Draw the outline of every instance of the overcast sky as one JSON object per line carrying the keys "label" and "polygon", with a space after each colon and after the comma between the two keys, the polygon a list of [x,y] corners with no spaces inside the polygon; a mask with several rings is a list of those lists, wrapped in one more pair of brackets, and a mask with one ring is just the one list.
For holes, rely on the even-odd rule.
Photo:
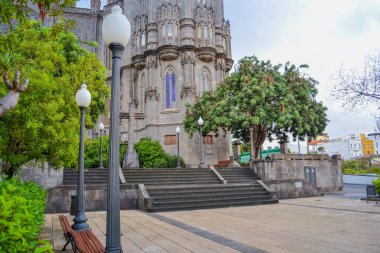
{"label": "overcast sky", "polygon": [[323,101],[328,108],[328,117],[330,121],[326,130],[330,137],[337,137],[347,134],[361,132],[373,132],[375,125],[373,116],[365,112],[356,114],[345,112],[338,103],[333,101],[329,95],[331,89],[334,85],[333,77],[342,66],[347,69],[362,69],[364,57],[380,50],[380,0],[224,0],[225,17],[231,21],[232,39],[232,51],[235,62],[244,56],[255,55],[264,60],[268,59],[275,63],[284,63],[288,61],[297,65],[306,63],[310,66],[308,73],[320,82],[318,98]]}
{"label": "overcast sky", "polygon": [[[362,132],[373,132],[375,125],[373,115],[366,112],[356,114],[344,111],[339,104],[329,96],[330,91],[334,84],[333,77],[341,67],[348,69],[355,68],[361,70],[364,58],[380,49],[380,0],[224,0],[225,17],[231,21],[232,39],[232,52],[235,62],[245,56],[255,55],[264,60],[268,59],[275,63],[284,63],[288,61],[297,65],[306,64],[310,66],[308,73],[319,82],[319,97],[329,109],[328,114],[329,122],[326,132],[332,137],[339,137],[348,134]],[[82,4],[89,5],[90,0],[81,0]]]}

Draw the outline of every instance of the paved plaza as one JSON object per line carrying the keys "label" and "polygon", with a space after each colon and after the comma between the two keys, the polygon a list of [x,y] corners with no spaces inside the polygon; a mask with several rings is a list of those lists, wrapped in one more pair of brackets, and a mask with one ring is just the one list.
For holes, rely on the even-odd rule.
{"label": "paved plaza", "polygon": [[[186,252],[275,252],[281,253],[312,252],[340,252],[371,253],[380,252],[380,241],[378,237],[380,230],[380,203],[362,201],[357,199],[337,197],[330,195],[325,197],[281,200],[279,204],[189,211],[166,212],[150,214],[135,210],[121,211],[121,217],[122,243],[124,252],[171,252],[175,253]],[[58,252],[62,248],[64,241],[57,214],[46,215],[45,232],[45,238],[51,237],[54,241],[54,249]],[[91,228],[105,246],[106,216],[105,212],[92,212],[87,214]]]}

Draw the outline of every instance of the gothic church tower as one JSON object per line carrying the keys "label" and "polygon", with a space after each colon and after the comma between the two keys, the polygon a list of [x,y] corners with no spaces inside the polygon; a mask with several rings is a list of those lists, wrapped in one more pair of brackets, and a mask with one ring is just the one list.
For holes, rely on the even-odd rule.
{"label": "gothic church tower", "polygon": [[[175,130],[177,125],[181,127],[180,140],[180,154],[188,166],[197,167],[200,161],[199,142],[201,138],[196,132],[191,140],[184,131],[182,123],[186,113],[186,104],[194,102],[195,98],[201,95],[203,91],[215,89],[217,84],[222,81],[232,67],[230,26],[228,21],[224,20],[223,0],[124,0],[123,6],[124,12],[131,24],[132,30],[131,39],[123,53],[122,64],[121,91],[121,133],[129,134],[128,143],[133,146],[140,138],[149,137],[159,141],[167,153],[176,155],[176,134]],[[229,141],[228,137],[216,136],[211,134],[203,138],[205,164],[214,164],[221,160],[228,160],[230,155]],[[101,43],[99,50],[99,55],[107,67],[111,68],[110,51]],[[110,12],[110,8],[116,3],[111,0],[104,8],[104,15]],[[133,162],[132,156],[129,156],[129,163]]]}

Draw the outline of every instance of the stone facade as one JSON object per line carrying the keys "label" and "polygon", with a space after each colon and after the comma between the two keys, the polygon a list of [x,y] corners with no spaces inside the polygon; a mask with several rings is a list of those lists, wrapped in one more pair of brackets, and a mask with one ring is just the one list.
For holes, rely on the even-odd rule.
{"label": "stone facade", "polygon": [[[182,123],[186,113],[186,104],[191,103],[205,91],[215,89],[217,84],[223,80],[232,67],[230,26],[229,22],[224,20],[223,0],[128,0],[120,1],[108,0],[102,11],[100,0],[91,0],[91,8],[64,8],[63,17],[76,21],[77,27],[74,32],[82,41],[96,41],[100,46],[96,48],[84,44],[90,51],[96,53],[106,67],[111,70],[112,64],[111,53],[104,43],[101,32],[103,18],[110,13],[110,8],[116,4],[121,5],[131,25],[132,33],[130,41],[123,53],[122,57],[120,122],[121,126],[121,134],[128,134],[128,142],[132,147],[140,138],[149,137],[159,141],[167,153],[176,154],[176,134],[175,130],[177,125],[181,127],[180,139],[180,154],[188,166],[193,167],[198,166],[200,159],[199,145],[200,137],[198,133],[190,140],[184,131]],[[230,156],[230,140],[222,136],[216,137],[211,134],[204,138],[204,154],[205,164],[214,164],[221,160],[228,160]],[[137,166],[136,157],[133,152],[129,152],[127,166]],[[44,22],[48,27],[56,22],[57,18],[47,16]],[[108,116],[103,116],[102,120],[106,127],[105,134],[109,125]],[[38,9],[34,6],[30,6],[34,11],[34,16],[38,17]],[[92,132],[96,135],[96,129]]]}
{"label": "stone facade", "polygon": [[[210,1],[200,0],[124,0],[123,5],[124,12],[131,24],[132,32],[130,41],[123,53],[122,60],[121,93],[121,132],[128,134],[128,143],[133,146],[140,138],[149,137],[159,141],[166,151],[171,154],[176,154],[175,130],[177,125],[181,126],[187,110],[185,104],[193,102],[203,91],[215,89],[217,84],[226,76],[232,67],[230,26],[229,22],[224,20],[222,0]],[[64,11],[65,15],[77,21],[78,27],[78,35],[85,40],[93,40],[99,42],[98,55],[108,69],[112,67],[110,51],[105,45],[101,37],[101,25],[103,17],[109,13],[115,2],[109,1],[101,12],[98,3],[93,0],[91,9],[68,9]],[[220,160],[229,160],[229,138],[222,137],[208,136],[205,145],[205,164],[213,164]],[[199,145],[200,138],[197,134],[190,140],[181,127],[180,140],[180,154],[189,166],[198,166],[200,158]],[[136,165],[131,151],[128,155],[130,167]],[[104,122],[109,123],[106,118]]]}

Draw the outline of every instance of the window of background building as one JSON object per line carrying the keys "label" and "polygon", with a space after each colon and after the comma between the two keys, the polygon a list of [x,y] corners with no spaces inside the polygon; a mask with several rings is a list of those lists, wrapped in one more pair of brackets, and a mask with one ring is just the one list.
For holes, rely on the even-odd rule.
{"label": "window of background building", "polygon": [[176,143],[176,135],[165,135],[165,139],[164,141],[165,145],[175,145]]}
{"label": "window of background building", "polygon": [[203,143],[207,145],[213,145],[213,136],[211,135],[207,135],[203,137]]}

